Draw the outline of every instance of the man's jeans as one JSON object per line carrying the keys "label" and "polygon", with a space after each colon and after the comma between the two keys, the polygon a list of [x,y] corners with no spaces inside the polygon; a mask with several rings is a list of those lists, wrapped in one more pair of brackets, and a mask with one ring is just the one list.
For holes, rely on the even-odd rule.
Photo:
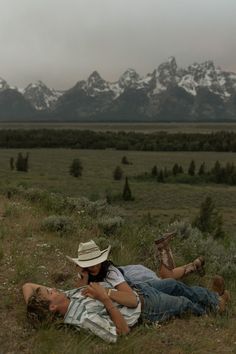
{"label": "man's jeans", "polygon": [[218,294],[210,291],[208,289],[196,286],[190,287],[181,282],[171,279],[167,279],[163,280],[154,280],[139,284],[134,284],[135,286],[143,296],[144,300],[144,307],[142,311],[142,317],[147,320],[154,321],[164,321],[174,316],[178,316],[185,313],[192,313],[196,315],[203,315],[209,310],[216,311],[219,303],[219,298]]}

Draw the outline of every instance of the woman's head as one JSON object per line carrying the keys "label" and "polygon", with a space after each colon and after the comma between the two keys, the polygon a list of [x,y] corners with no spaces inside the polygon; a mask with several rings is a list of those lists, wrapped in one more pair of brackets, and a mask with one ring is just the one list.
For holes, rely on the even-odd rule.
{"label": "woman's head", "polygon": [[104,281],[104,280],[106,277],[109,270],[109,266],[114,264],[111,262],[113,261],[107,260],[95,266],[86,268],[86,271],[87,269],[89,275],[88,280],[89,284],[91,282],[99,282]]}
{"label": "woman's head", "polygon": [[89,267],[91,274],[92,274],[96,275],[99,271],[102,263],[103,263],[107,260],[111,247],[111,246],[104,250],[100,250],[100,249],[93,240],[88,241],[90,242],[81,243],[79,244],[78,253],[78,257],[76,258],[67,257],[68,259],[72,261],[80,267],[84,269]]}

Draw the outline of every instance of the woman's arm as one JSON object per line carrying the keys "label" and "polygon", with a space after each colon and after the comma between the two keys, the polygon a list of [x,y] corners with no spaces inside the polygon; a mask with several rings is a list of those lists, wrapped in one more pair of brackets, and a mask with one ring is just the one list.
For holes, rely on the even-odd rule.
{"label": "woman's arm", "polygon": [[[138,303],[138,300],[136,295],[126,282],[122,282],[122,283],[118,285],[115,289],[108,288],[104,288],[109,298],[114,301],[120,304],[128,307],[133,308],[137,307]],[[88,287],[83,290],[82,294],[85,296],[90,296],[89,293],[90,295],[89,287]]]}
{"label": "woman's arm", "polygon": [[128,325],[123,316],[120,312],[113,304],[107,293],[106,289],[102,287],[99,283],[90,283],[87,288],[87,296],[98,300],[102,302],[104,305],[111,318],[115,325],[117,330],[117,334],[125,334],[129,333],[130,330]]}
{"label": "woman's arm", "polygon": [[109,294],[109,298],[112,300],[117,302],[118,303],[128,307],[133,308],[137,307],[138,303],[138,300],[136,295],[127,283],[128,282],[123,282],[121,283],[114,288],[117,290],[107,289],[106,289]]}

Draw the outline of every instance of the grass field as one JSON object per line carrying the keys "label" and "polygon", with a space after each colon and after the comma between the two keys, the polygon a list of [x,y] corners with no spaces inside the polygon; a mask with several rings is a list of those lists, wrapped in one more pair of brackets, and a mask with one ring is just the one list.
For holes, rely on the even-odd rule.
{"label": "grass field", "polygon": [[105,131],[128,131],[149,133],[161,131],[166,131],[170,133],[184,132],[185,133],[208,133],[220,131],[236,131],[236,123],[34,123],[6,123],[0,122],[0,129],[44,129],[42,128],[51,129],[77,129],[82,130]]}
{"label": "grass field", "polygon": [[[0,183],[4,185],[23,185],[29,187],[39,187],[54,192],[60,192],[72,196],[84,196],[94,199],[104,198],[107,193],[118,194],[123,190],[124,181],[114,181],[112,175],[113,171],[117,165],[121,166],[125,175],[129,177],[131,189],[135,198],[134,202],[126,203],[119,202],[130,215],[137,216],[149,213],[158,216],[170,217],[174,215],[183,217],[188,216],[193,216],[206,195],[210,195],[225,216],[225,221],[229,228],[235,231],[236,223],[232,218],[236,209],[236,187],[224,185],[204,185],[160,184],[154,180],[148,181],[135,179],[134,176],[142,174],[146,172],[150,173],[153,166],[172,168],[173,164],[177,162],[186,170],[191,160],[195,159],[197,169],[203,161],[210,169],[218,159],[224,165],[227,161],[236,164],[236,153],[195,152],[131,152],[108,150],[101,151],[97,150],[35,149],[30,151],[29,161],[30,169],[28,173],[10,171],[9,160],[11,156],[16,157],[19,150],[0,150]],[[74,158],[80,158],[84,167],[83,176],[77,179],[69,175],[69,166]],[[125,154],[133,165],[121,165],[121,159]]]}
{"label": "grass field", "polygon": [[[197,167],[204,161],[210,169],[218,159],[221,163],[236,162],[236,154],[224,153],[183,153],[133,152],[106,150],[102,151],[88,150],[42,149],[29,150],[30,156],[29,161],[30,169],[28,173],[10,171],[9,164],[10,157],[16,157],[19,150],[2,149],[0,153],[0,253],[0,288],[1,292],[0,309],[0,353],[33,353],[37,354],[88,353],[133,353],[140,354],[145,352],[182,354],[193,353],[236,353],[235,301],[236,297],[236,282],[228,276],[227,285],[231,291],[233,300],[229,310],[225,316],[209,316],[200,318],[188,317],[174,320],[165,325],[149,327],[142,326],[136,329],[126,338],[121,338],[116,345],[108,345],[90,335],[73,333],[74,331],[43,328],[37,331],[30,328],[26,321],[25,310],[21,293],[21,285],[27,280],[67,288],[72,286],[74,278],[69,276],[63,283],[58,280],[61,273],[74,275],[74,269],[65,261],[65,254],[76,255],[78,242],[92,238],[112,244],[114,261],[121,263],[142,262],[149,266],[155,266],[152,255],[152,243],[158,232],[159,228],[164,229],[174,219],[192,219],[198,211],[200,205],[206,195],[210,195],[223,216],[224,226],[231,240],[235,243],[236,221],[234,217],[236,210],[236,187],[223,185],[213,185],[160,184],[155,181],[139,180],[133,177],[146,172],[150,172],[153,165],[170,168],[176,162],[187,168],[191,160],[195,160]],[[121,166],[128,177],[135,200],[131,202],[114,201],[113,207],[118,207],[117,215],[121,214],[125,221],[124,225],[116,231],[106,234],[100,225],[100,219],[92,215],[64,212],[68,217],[72,217],[77,228],[69,234],[42,230],[42,220],[55,213],[48,209],[37,200],[31,202],[21,195],[13,195],[10,199],[6,198],[6,192],[13,186],[40,188],[49,192],[60,192],[67,196],[79,197],[86,196],[93,200],[106,197],[107,192],[116,195],[122,192],[124,181],[113,181],[112,172],[117,165]],[[174,244],[178,264],[188,261],[199,250],[191,248],[187,241],[177,240]],[[81,158],[84,168],[82,177],[77,179],[68,174],[69,166],[74,158]],[[190,283],[208,286],[213,272],[211,264],[207,264],[207,274],[204,278],[194,277],[190,278]],[[121,165],[121,159],[125,154],[132,165]],[[214,250],[214,243],[204,252],[210,255]]]}

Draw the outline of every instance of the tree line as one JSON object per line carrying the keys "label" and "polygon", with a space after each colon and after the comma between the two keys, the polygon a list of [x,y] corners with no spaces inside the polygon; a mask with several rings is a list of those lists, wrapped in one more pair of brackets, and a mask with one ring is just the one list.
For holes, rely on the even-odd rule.
{"label": "tree line", "polygon": [[118,150],[156,151],[213,151],[236,152],[236,132],[223,131],[205,134],[197,133],[179,133],[157,132],[148,134],[144,133],[130,132],[126,132],[122,131],[118,132],[95,132],[91,130],[53,129],[33,129],[29,130],[19,129],[4,129],[0,131],[0,148],[63,148],[86,149],[101,149],[112,148]]}

